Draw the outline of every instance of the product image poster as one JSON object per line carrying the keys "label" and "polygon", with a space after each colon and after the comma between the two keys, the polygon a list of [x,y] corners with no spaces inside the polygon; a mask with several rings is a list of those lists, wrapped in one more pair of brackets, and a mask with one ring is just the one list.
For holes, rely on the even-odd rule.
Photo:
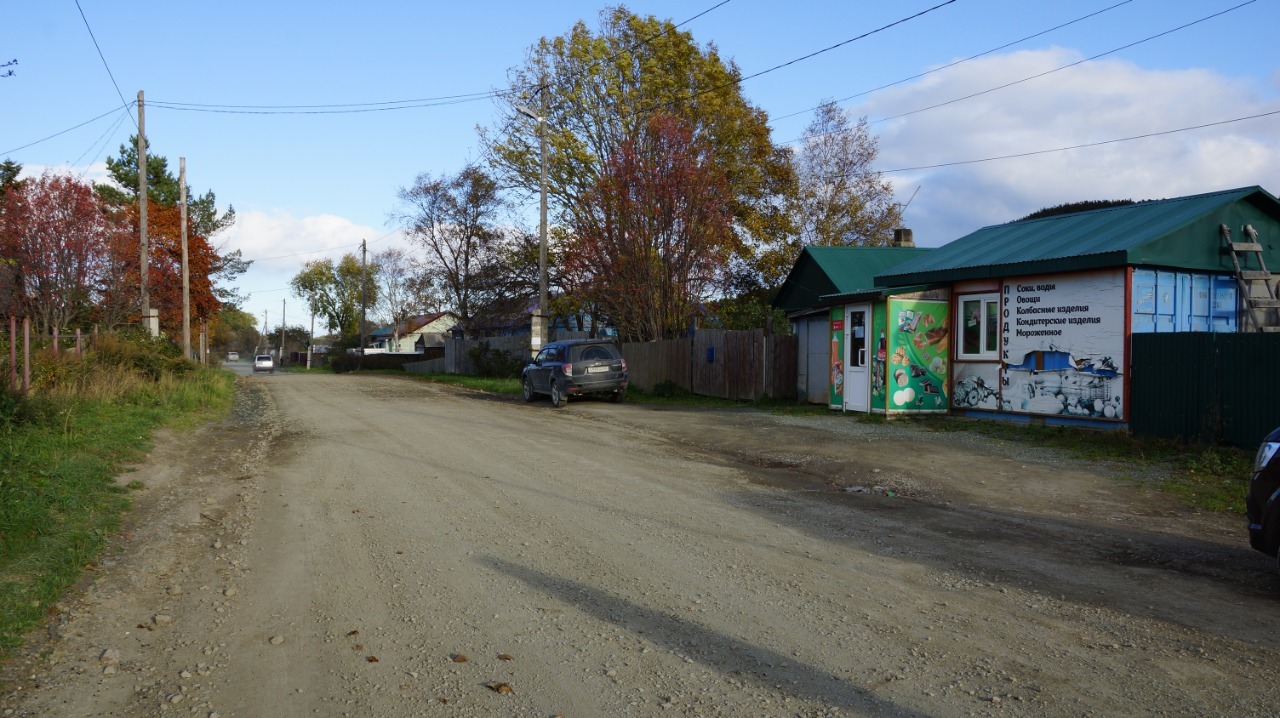
{"label": "product image poster", "polygon": [[1114,419],[1124,418],[1122,373],[1125,338],[1125,278],[1121,269],[1076,274],[1023,277],[1007,281],[1002,287],[1001,334],[1001,394],[1003,410],[1022,413]]}
{"label": "product image poster", "polygon": [[871,407],[875,410],[883,411],[886,406],[887,397],[886,384],[888,357],[888,342],[886,328],[886,319],[887,303],[882,302],[872,305],[872,330],[871,337],[873,341],[871,361]]}
{"label": "product image poster", "polygon": [[844,353],[844,320],[842,307],[835,307],[831,309],[830,322],[830,343],[831,347],[830,360],[830,408],[842,408],[844,403],[844,392],[845,370],[843,359]]}
{"label": "product image poster", "polygon": [[892,411],[946,411],[948,407],[947,388],[948,349],[950,345],[949,303],[944,301],[889,298],[886,321],[888,336],[886,376],[887,410]]}

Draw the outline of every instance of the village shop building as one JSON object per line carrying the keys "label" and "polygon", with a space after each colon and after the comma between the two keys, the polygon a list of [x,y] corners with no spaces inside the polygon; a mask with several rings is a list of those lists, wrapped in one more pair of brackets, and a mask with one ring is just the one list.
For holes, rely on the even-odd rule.
{"label": "village shop building", "polygon": [[[1280,266],[1280,201],[1258,186],[1011,223],[984,228],[876,274],[866,290],[821,295],[809,311],[829,310],[831,371],[845,374],[839,397],[832,382],[831,408],[888,413],[934,411],[1048,423],[1083,423],[1125,428],[1130,404],[1130,336],[1145,332],[1223,332],[1280,330],[1276,281],[1264,268]],[[871,357],[866,375],[849,374],[849,362],[861,364],[863,351]],[[862,312],[870,332],[860,337],[857,323]]]}
{"label": "village shop building", "polygon": [[[853,295],[874,286],[875,275],[930,251],[908,245],[888,247],[837,247],[813,246],[804,248],[772,304],[785,311],[798,338],[797,395],[809,403],[826,404],[838,409],[843,409],[843,386],[868,387],[861,401],[866,404],[870,396],[869,356],[865,352],[874,321],[870,314],[870,300],[835,307],[823,297]],[[855,410],[866,411],[871,407],[857,404]],[[899,235],[901,242],[909,242],[908,235]]]}

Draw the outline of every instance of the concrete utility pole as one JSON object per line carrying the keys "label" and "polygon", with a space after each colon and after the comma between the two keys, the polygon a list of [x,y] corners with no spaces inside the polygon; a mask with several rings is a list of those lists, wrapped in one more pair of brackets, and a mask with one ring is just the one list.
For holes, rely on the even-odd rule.
{"label": "concrete utility pole", "polygon": [[279,363],[282,367],[284,364],[285,332],[285,318],[286,300],[282,300],[282,323],[280,333],[280,350]]}
{"label": "concrete utility pole", "polygon": [[270,353],[268,328],[268,311],[264,309],[264,316],[263,329],[260,335],[263,351]]}
{"label": "concrete utility pole", "polygon": [[180,156],[180,205],[182,276],[183,325],[182,329],[183,347],[184,354],[187,359],[191,359],[190,290],[188,250],[187,204],[185,158]]}
{"label": "concrete utility pole", "polygon": [[306,368],[311,369],[312,353],[314,346],[314,311],[311,315],[311,326],[308,341],[307,359]]}
{"label": "concrete utility pole", "polygon": [[140,266],[141,303],[144,327],[155,336],[159,327],[154,327],[151,320],[148,281],[148,204],[144,96],[144,92],[140,89],[137,96],[138,116],[137,153],[138,159],[138,175]]}

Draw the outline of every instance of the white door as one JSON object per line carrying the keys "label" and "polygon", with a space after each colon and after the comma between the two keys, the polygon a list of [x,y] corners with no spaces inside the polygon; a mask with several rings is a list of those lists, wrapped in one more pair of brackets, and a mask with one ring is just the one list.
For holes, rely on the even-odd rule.
{"label": "white door", "polygon": [[845,311],[845,340],[846,354],[845,361],[846,373],[844,390],[845,410],[869,412],[868,338],[868,317],[870,309],[869,305],[849,305]]}

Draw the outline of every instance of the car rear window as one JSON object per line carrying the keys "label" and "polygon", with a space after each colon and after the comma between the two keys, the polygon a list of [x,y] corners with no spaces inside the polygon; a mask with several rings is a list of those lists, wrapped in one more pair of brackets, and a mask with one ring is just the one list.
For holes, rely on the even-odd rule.
{"label": "car rear window", "polygon": [[587,345],[580,347],[578,353],[579,359],[583,361],[596,360],[602,360],[611,361],[617,359],[617,354],[616,349],[611,345],[603,344],[597,345]]}

